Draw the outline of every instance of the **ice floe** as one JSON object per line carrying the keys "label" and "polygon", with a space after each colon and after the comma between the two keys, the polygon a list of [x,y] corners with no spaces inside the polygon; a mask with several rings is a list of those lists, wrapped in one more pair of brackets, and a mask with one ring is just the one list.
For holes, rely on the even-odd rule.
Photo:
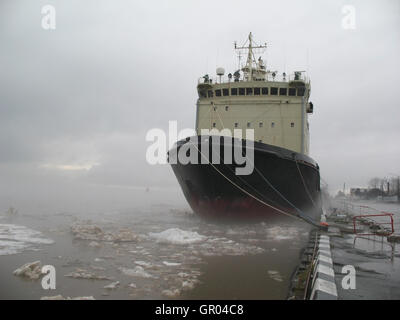
{"label": "ice floe", "polygon": [[113,290],[118,288],[120,284],[120,282],[118,281],[114,281],[116,282],[113,282],[103,287],[105,289]]}
{"label": "ice floe", "polygon": [[121,229],[113,233],[109,232],[103,231],[99,226],[88,223],[81,222],[75,224],[71,226],[71,231],[75,238],[81,240],[91,240],[91,243],[100,241],[115,242],[135,242],[139,240],[139,237],[129,229]]}
{"label": "ice floe", "polygon": [[183,245],[196,243],[204,241],[208,238],[201,235],[196,232],[182,230],[178,228],[171,228],[164,231],[157,233],[149,233],[149,236],[157,240],[157,242],[162,243],[181,244]]}
{"label": "ice floe", "polygon": [[91,241],[89,244],[89,246],[99,248],[101,246],[100,243],[99,243],[95,241]]}
{"label": "ice floe", "polygon": [[98,275],[92,272],[88,271],[84,269],[76,268],[74,272],[69,273],[65,275],[65,277],[69,277],[77,279],[81,279],[98,280],[113,280],[113,279],[107,276],[103,275]]}
{"label": "ice floe", "polygon": [[181,264],[182,263],[173,262],[163,261],[163,264],[167,266],[180,266]]}
{"label": "ice floe", "polygon": [[196,284],[197,282],[198,284],[198,280],[194,280],[192,281],[183,281],[182,284],[182,290],[188,291],[189,290],[193,290]]}
{"label": "ice floe", "polygon": [[[257,254],[264,252],[265,250],[253,244],[240,243],[224,237],[213,237],[202,235],[196,232],[183,230],[176,228],[172,228],[158,233],[149,233],[150,237],[157,240],[158,243],[162,243],[176,245],[186,245],[186,248],[190,250],[190,253],[181,258],[189,259],[191,258],[196,259],[195,255],[205,256],[228,255],[234,255]],[[180,261],[176,263],[181,263]]]}
{"label": "ice floe", "polygon": [[19,276],[28,278],[32,280],[36,280],[40,278],[41,274],[41,263],[40,261],[37,261],[33,262],[27,263],[15,270],[13,273],[15,276]]}
{"label": "ice floe", "polygon": [[39,299],[42,300],[94,300],[96,299],[92,296],[72,297],[74,298],[69,297],[65,298],[61,295],[58,295],[54,296],[44,296]]}
{"label": "ice floe", "polygon": [[271,278],[276,281],[281,282],[283,281],[283,279],[279,272],[274,270],[268,270],[268,274],[270,277]]}
{"label": "ice floe", "polygon": [[151,267],[153,266],[152,263],[151,263],[144,261],[134,261],[135,263],[136,264],[143,267]]}
{"label": "ice floe", "polygon": [[225,238],[211,239],[204,243],[200,245],[198,249],[200,254],[206,256],[231,255],[235,256],[244,255],[248,255],[259,254],[265,252],[265,249],[257,246],[244,243],[235,242]]}
{"label": "ice floe", "polygon": [[0,255],[5,255],[14,254],[22,252],[26,250],[33,250],[38,249],[38,246],[44,244],[52,244],[55,242],[52,240],[44,237],[41,232],[23,226],[11,224],[0,224]]}
{"label": "ice floe", "polygon": [[145,271],[143,267],[139,266],[136,266],[136,267],[132,269],[128,268],[120,268],[120,271],[124,274],[128,276],[146,278],[156,278],[156,277]]}
{"label": "ice floe", "polygon": [[294,227],[289,227],[275,226],[273,227],[267,228],[267,238],[270,240],[279,240],[277,241],[284,240],[288,240],[297,239],[299,235],[299,229]]}
{"label": "ice floe", "polygon": [[178,289],[167,289],[162,291],[162,295],[164,295],[166,297],[170,298],[174,298],[178,297],[181,293],[182,292]]}

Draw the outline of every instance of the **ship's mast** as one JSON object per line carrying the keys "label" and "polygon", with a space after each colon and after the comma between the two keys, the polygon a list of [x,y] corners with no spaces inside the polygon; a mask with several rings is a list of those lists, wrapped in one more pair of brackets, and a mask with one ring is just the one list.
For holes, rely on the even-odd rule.
{"label": "ship's mast", "polygon": [[247,66],[249,69],[250,79],[252,79],[252,63],[253,65],[252,56],[253,55],[252,48],[252,33],[250,32],[248,39],[249,39],[248,54],[247,62]]}
{"label": "ship's mast", "polygon": [[[253,41],[252,32],[250,32],[248,38],[248,46],[243,45],[243,46],[238,47],[235,41],[235,49],[238,50],[248,50],[247,60],[246,65],[242,70],[244,71],[246,76],[246,80],[250,81],[253,80],[253,68],[254,70],[253,61],[257,69],[258,67],[254,57],[253,49],[265,49],[267,48],[267,44],[253,46]],[[240,52],[239,55],[240,57]]]}

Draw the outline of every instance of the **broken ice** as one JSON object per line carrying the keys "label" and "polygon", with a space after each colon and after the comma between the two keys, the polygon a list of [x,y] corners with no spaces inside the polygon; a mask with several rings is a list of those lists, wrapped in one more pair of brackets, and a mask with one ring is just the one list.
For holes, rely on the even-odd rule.
{"label": "broken ice", "polygon": [[37,249],[39,245],[46,244],[52,244],[55,242],[52,240],[44,237],[41,232],[23,226],[11,224],[0,224],[0,255],[5,255],[16,254],[22,252],[26,250],[30,250]]}
{"label": "broken ice", "polygon": [[201,235],[196,232],[187,231],[176,228],[172,228],[158,233],[149,233],[149,236],[155,239],[160,243],[183,244],[191,244],[201,242],[208,238]]}

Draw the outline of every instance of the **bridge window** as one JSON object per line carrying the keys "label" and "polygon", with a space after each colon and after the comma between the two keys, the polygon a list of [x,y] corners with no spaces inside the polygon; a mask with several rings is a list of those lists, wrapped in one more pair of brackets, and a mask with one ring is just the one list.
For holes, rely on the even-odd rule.
{"label": "bridge window", "polygon": [[271,95],[278,95],[278,88],[276,87],[271,87]]}
{"label": "bridge window", "polygon": [[262,90],[262,95],[268,95],[268,87],[263,87]]}
{"label": "bridge window", "polygon": [[282,96],[286,96],[287,94],[287,88],[279,88],[279,95]]}
{"label": "bridge window", "polygon": [[223,96],[229,96],[229,89],[223,89]]}
{"label": "bridge window", "polygon": [[254,95],[260,95],[260,88],[254,88]]}
{"label": "bridge window", "polygon": [[246,88],[246,95],[253,95],[253,88]]}
{"label": "bridge window", "polygon": [[289,88],[289,96],[296,96],[296,88]]}
{"label": "bridge window", "polygon": [[305,87],[299,87],[297,91],[297,96],[304,96],[305,91]]}
{"label": "bridge window", "polygon": [[245,88],[239,88],[239,95],[245,95]]}
{"label": "bridge window", "polygon": [[215,95],[218,97],[222,96],[221,95],[221,90],[219,89],[217,90],[215,90]]}
{"label": "bridge window", "polygon": [[231,95],[237,95],[238,93],[238,89],[236,88],[232,88],[231,91]]}

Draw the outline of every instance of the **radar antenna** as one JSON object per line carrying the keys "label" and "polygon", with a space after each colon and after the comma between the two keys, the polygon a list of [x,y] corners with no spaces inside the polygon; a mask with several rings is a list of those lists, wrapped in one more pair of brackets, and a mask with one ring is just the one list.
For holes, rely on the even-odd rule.
{"label": "radar antenna", "polygon": [[267,48],[267,44],[265,43],[262,45],[253,45],[253,37],[251,31],[247,39],[243,46],[237,46],[236,41],[234,44],[234,48],[238,51],[239,63],[240,68],[240,62],[241,54],[242,50],[247,50],[247,58],[246,65],[241,69],[245,74],[245,78],[248,82],[254,79],[254,72],[256,69],[257,77],[266,73],[259,69],[266,69],[260,56],[258,60],[258,64],[255,58],[254,54],[257,49],[261,49],[262,50],[256,53],[264,53],[266,48]]}

